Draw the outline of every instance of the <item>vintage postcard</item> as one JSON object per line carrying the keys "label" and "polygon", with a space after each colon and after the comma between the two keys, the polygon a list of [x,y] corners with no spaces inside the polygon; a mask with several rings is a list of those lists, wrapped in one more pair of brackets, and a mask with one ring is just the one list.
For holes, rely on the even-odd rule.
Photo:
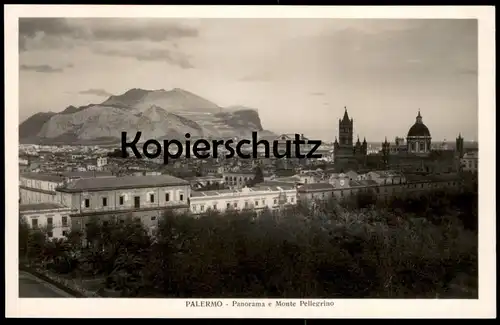
{"label": "vintage postcard", "polygon": [[401,317],[495,317],[495,162],[494,7],[350,7],[100,6],[5,6],[6,162],[8,189],[6,200],[6,254],[7,314],[11,317],[187,317],[270,318]]}

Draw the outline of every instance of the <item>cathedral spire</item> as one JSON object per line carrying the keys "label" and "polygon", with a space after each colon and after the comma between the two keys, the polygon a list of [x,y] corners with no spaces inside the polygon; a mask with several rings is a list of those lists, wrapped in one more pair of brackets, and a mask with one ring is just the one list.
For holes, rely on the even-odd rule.
{"label": "cathedral spire", "polygon": [[343,121],[349,121],[349,117],[346,106],[345,107],[344,106],[345,110],[343,118]]}

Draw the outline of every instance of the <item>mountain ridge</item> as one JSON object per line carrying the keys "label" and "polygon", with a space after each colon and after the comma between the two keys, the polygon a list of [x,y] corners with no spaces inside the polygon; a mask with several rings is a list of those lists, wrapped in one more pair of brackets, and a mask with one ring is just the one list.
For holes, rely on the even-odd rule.
{"label": "mountain ridge", "polygon": [[125,131],[132,138],[138,130],[143,133],[143,138],[156,139],[172,137],[176,138],[188,133],[196,137],[217,137],[221,138],[249,136],[254,130],[269,135],[274,135],[274,132],[264,130],[257,109],[241,106],[222,107],[195,94],[183,89],[177,88],[167,91],[163,89],[155,90],[147,90],[139,88],[132,88],[120,95],[112,95],[100,104],[91,104],[78,107],[71,105],[59,113],[49,112],[37,113],[27,119],[19,125],[20,143],[71,144],[92,143],[96,144],[120,141],[121,132]]}

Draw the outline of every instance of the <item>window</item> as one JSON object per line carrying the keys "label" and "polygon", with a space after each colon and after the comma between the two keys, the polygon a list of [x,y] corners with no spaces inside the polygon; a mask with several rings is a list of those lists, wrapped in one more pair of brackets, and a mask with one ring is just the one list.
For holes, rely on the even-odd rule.
{"label": "window", "polygon": [[170,193],[166,193],[165,196],[165,200],[167,203],[170,199]]}
{"label": "window", "polygon": [[138,209],[139,207],[140,209],[140,196],[135,196],[134,199],[134,208]]}
{"label": "window", "polygon": [[119,199],[119,205],[123,205],[124,203],[124,196],[120,196]]}
{"label": "window", "polygon": [[244,204],[245,208],[248,208],[249,205],[248,202],[245,202]]}
{"label": "window", "polygon": [[340,196],[343,196],[344,195],[342,189],[340,192]]}
{"label": "window", "polygon": [[203,213],[205,207],[203,206],[205,205],[201,205],[200,208],[200,209]]}
{"label": "window", "polygon": [[264,198],[262,201],[262,205],[266,205]]}
{"label": "window", "polygon": [[229,202],[228,204],[227,202],[227,209],[229,209],[231,207]]}
{"label": "window", "polygon": [[90,200],[89,199],[85,199],[85,208],[89,208],[90,206]]}
{"label": "window", "polygon": [[234,208],[237,208],[238,204],[236,202],[233,204]]}
{"label": "window", "polygon": [[68,221],[66,216],[63,216],[62,219],[62,225],[63,227],[67,227],[68,225],[67,221]]}
{"label": "window", "polygon": [[48,226],[52,226],[53,224],[53,218],[52,217],[48,217],[47,220],[47,222]]}
{"label": "window", "polygon": [[47,232],[47,236],[50,238],[54,237],[53,236],[53,232]]}
{"label": "window", "polygon": [[155,221],[156,220],[156,216],[152,216],[151,219],[151,221]]}
{"label": "window", "polygon": [[107,205],[107,198],[105,197],[102,198],[102,203],[103,207],[106,207]]}
{"label": "window", "polygon": [[126,223],[125,222],[125,220],[121,219],[120,222],[122,224]]}
{"label": "window", "polygon": [[182,194],[181,193],[179,197],[180,201],[183,201],[184,195]]}
{"label": "window", "polygon": [[257,201],[255,201],[255,206],[258,206],[259,204],[259,202]]}
{"label": "window", "polygon": [[64,236],[68,236],[68,231],[63,231],[62,234]]}
{"label": "window", "polygon": [[213,206],[213,210],[217,210],[217,204],[214,204]]}
{"label": "window", "polygon": [[32,219],[32,228],[38,228],[38,219]]}
{"label": "window", "polygon": [[154,199],[154,194],[150,194],[150,202],[153,203],[154,203],[155,199],[154,201],[155,197]]}

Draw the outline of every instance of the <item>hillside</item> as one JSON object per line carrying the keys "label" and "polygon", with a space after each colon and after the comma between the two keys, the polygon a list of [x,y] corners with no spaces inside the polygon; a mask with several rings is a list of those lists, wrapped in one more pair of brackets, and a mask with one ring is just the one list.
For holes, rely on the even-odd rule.
{"label": "hillside", "polygon": [[138,130],[143,133],[141,140],[147,139],[178,138],[188,132],[195,137],[242,137],[249,136],[252,131],[261,131],[267,135],[273,132],[263,130],[257,110],[241,106],[226,109],[190,92],[176,88],[169,91],[161,90],[154,90],[132,89],[121,95],[110,97],[101,104],[93,104],[79,107],[69,106],[63,111],[59,113],[38,113],[29,118],[20,125],[20,143],[96,144],[119,141],[122,131],[126,131],[132,138]]}

